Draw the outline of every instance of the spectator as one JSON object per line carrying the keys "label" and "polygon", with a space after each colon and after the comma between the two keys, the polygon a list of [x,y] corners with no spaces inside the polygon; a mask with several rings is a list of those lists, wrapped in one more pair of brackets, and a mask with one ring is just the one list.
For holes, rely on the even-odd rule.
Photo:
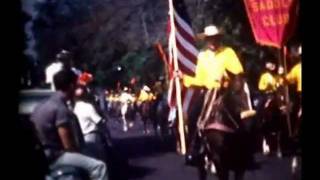
{"label": "spectator", "polygon": [[98,124],[102,123],[103,119],[98,113],[94,106],[91,102],[90,97],[88,93],[84,87],[79,87],[76,91],[76,101],[74,109],[74,113],[75,113],[79,121],[80,125],[84,138],[86,144],[86,148],[88,155],[102,160],[105,159],[103,144],[102,135],[99,131]]}
{"label": "spectator", "polygon": [[80,146],[79,141],[77,144],[77,138],[74,133],[74,128],[72,127],[74,114],[68,108],[67,101],[73,99],[77,79],[76,75],[69,69],[64,69],[56,74],[53,79],[57,91],[46,101],[37,107],[33,113],[31,119],[35,125],[37,131],[41,142],[44,147],[46,155],[50,162],[52,167],[55,167],[63,165],[69,165],[81,168],[87,171],[91,179],[96,180],[107,180],[107,169],[105,164],[101,161],[84,155],[80,153]]}

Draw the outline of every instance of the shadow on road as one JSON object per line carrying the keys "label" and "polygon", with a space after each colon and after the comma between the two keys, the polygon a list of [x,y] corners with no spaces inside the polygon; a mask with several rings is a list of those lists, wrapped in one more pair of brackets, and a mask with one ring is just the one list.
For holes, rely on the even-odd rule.
{"label": "shadow on road", "polygon": [[127,132],[126,137],[113,137],[113,146],[112,155],[111,161],[109,167],[112,179],[113,180],[143,179],[144,177],[148,176],[153,173],[156,169],[135,164],[131,164],[130,161],[132,159],[136,159],[149,157],[153,157],[170,152],[175,152],[175,140],[173,136],[168,136],[161,138],[151,133],[147,135],[133,132]]}
{"label": "shadow on road", "polygon": [[156,136],[150,136],[140,136],[132,137],[121,139],[114,139],[114,143],[116,144],[117,149],[119,149],[120,153],[124,155],[129,159],[136,158],[152,156],[168,152],[174,152],[175,150],[175,142],[173,137],[172,136],[168,136],[162,139]]}
{"label": "shadow on road", "polygon": [[128,179],[140,179],[154,172],[155,171],[157,170],[152,168],[140,166],[136,166],[132,165],[134,166],[129,166],[129,168],[127,174]]}

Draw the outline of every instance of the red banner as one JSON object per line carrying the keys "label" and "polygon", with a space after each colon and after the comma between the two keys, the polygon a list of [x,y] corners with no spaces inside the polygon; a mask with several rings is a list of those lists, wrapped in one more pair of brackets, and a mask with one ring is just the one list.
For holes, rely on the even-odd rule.
{"label": "red banner", "polygon": [[244,0],[245,5],[246,9],[256,42],[260,44],[280,48],[285,44],[290,37],[294,31],[298,14],[298,0]]}

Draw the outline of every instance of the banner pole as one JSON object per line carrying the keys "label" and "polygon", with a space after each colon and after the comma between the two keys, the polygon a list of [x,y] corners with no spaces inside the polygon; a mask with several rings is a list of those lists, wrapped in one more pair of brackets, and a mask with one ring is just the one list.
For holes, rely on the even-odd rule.
{"label": "banner pole", "polygon": [[[280,51],[279,55],[281,59],[283,59],[284,70],[284,74],[287,75],[287,67],[286,58],[287,52],[287,48],[288,47],[284,46],[280,49]],[[288,128],[289,137],[292,137],[292,131],[290,115],[290,111],[288,109],[286,112],[286,117]],[[286,84],[285,84],[285,97],[286,105],[289,109],[290,102],[289,91],[288,85]],[[281,58],[281,55],[283,55],[283,58]],[[284,51],[281,51],[282,50]]]}
{"label": "banner pole", "polygon": [[[181,153],[183,155],[187,154],[186,153],[186,145],[185,138],[184,125],[182,107],[181,92],[181,88],[180,81],[179,77],[173,77],[175,78],[176,90],[176,98],[178,110],[178,120],[179,118],[178,125],[179,133],[180,137]],[[176,44],[175,35],[171,32],[175,32],[174,15],[173,7],[173,3],[172,0],[169,0],[169,6],[170,20],[171,26],[170,24],[171,29],[170,36],[170,41],[172,44],[173,48],[173,55],[174,67],[174,71],[177,72],[179,71],[177,55],[177,48]]]}
{"label": "banner pole", "polygon": [[169,66],[167,57],[165,51],[164,51],[162,46],[160,42],[157,42],[156,45],[157,50],[161,59],[164,61],[165,71],[165,82],[168,86],[169,82],[169,69],[168,71]]}

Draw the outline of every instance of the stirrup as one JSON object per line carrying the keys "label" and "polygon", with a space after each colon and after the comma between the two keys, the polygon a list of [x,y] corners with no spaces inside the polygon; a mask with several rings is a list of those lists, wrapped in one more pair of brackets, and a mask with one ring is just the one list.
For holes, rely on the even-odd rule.
{"label": "stirrup", "polygon": [[256,111],[254,110],[244,110],[246,111],[242,111],[241,114],[241,119],[246,119],[251,117],[255,115],[256,115]]}

